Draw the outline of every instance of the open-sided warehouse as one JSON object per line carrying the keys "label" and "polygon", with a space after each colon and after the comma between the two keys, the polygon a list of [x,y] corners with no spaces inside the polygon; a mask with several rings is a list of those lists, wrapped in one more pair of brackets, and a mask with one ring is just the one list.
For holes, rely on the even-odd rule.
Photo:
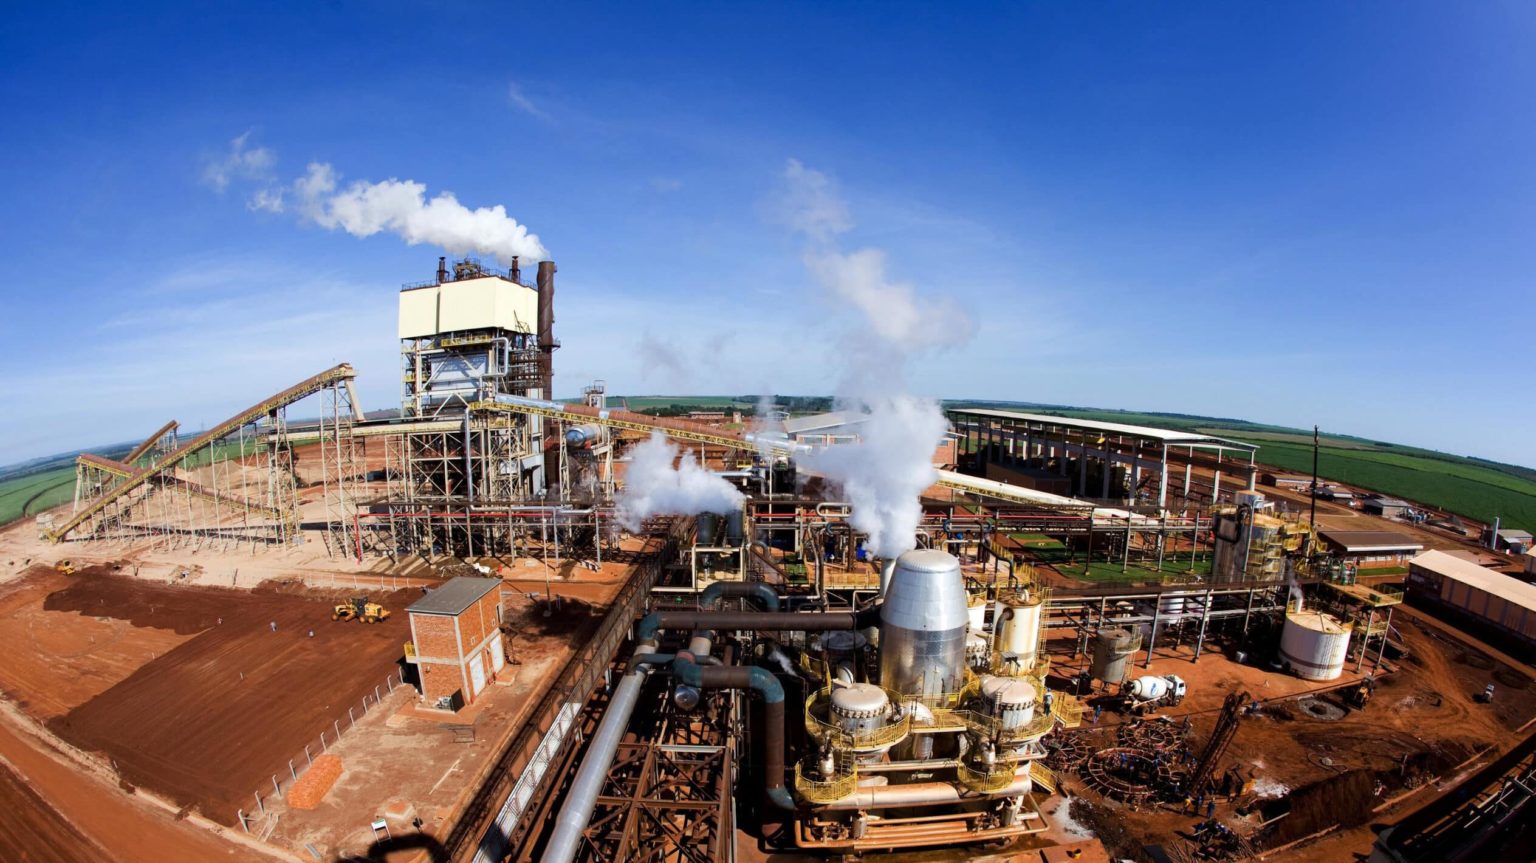
{"label": "open-sided warehouse", "polygon": [[1410,560],[1408,582],[1411,589],[1434,597],[1445,603],[1496,625],[1512,635],[1531,643],[1536,643],[1536,586],[1480,566],[1444,552],[1430,550]]}
{"label": "open-sided warehouse", "polygon": [[1410,537],[1389,531],[1357,531],[1323,530],[1318,534],[1332,552],[1352,562],[1359,563],[1388,563],[1405,561],[1423,551],[1423,545]]}

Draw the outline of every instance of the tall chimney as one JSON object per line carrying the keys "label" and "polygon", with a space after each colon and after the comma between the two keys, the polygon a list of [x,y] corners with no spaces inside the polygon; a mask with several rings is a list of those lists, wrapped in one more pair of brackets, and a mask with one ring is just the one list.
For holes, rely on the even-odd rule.
{"label": "tall chimney", "polygon": [[510,277],[514,283],[520,283],[520,273],[519,256],[513,256],[511,260]]}
{"label": "tall chimney", "polygon": [[538,342],[540,354],[540,397],[544,399],[552,399],[552,353],[556,346],[553,330],[554,315],[553,306],[555,288],[554,277],[557,268],[553,261],[541,261],[538,265],[536,279],[537,291]]}
{"label": "tall chimney", "polygon": [[447,276],[446,257],[440,257],[436,276],[437,284],[441,285],[447,281]]}

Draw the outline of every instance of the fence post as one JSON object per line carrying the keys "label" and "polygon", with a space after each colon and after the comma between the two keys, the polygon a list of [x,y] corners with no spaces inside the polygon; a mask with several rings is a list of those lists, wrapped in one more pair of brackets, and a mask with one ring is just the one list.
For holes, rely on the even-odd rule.
{"label": "fence post", "polygon": [[339,725],[339,719],[334,721],[333,722],[333,726],[336,737],[339,743],[340,732]]}
{"label": "fence post", "polygon": [[255,797],[259,812],[260,812],[264,815],[265,813],[264,806],[261,798],[259,792],[255,792]]}
{"label": "fence post", "polygon": [[306,744],[304,748],[306,759],[308,765],[312,765],[312,759],[310,751],[308,744]]}
{"label": "fence post", "polygon": [[376,686],[374,690],[375,701],[376,706],[380,700],[379,691],[379,687]]}
{"label": "fence post", "polygon": [[293,762],[290,758],[288,763],[290,770],[291,777],[295,782],[297,777]]}
{"label": "fence post", "polygon": [[350,727],[355,727],[355,717],[353,714],[353,708],[349,706],[348,710],[349,716]]}
{"label": "fence post", "polygon": [[250,833],[245,814],[243,813],[243,809],[237,809],[237,817],[245,833]]}

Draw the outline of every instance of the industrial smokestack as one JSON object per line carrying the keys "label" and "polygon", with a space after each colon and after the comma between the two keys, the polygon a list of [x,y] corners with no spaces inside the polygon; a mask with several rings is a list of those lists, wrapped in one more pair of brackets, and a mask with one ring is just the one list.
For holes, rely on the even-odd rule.
{"label": "industrial smokestack", "polygon": [[447,281],[447,274],[446,257],[440,257],[436,277],[437,284],[440,285]]}
{"label": "industrial smokestack", "polygon": [[516,283],[520,283],[520,273],[519,256],[514,255],[511,262],[510,275],[511,280]]}
{"label": "industrial smokestack", "polygon": [[541,261],[538,265],[536,281],[537,289],[538,340],[540,355],[540,376],[541,398],[552,399],[552,353],[556,346],[553,330],[554,315],[553,306],[555,288],[554,277],[557,269],[554,261]]}

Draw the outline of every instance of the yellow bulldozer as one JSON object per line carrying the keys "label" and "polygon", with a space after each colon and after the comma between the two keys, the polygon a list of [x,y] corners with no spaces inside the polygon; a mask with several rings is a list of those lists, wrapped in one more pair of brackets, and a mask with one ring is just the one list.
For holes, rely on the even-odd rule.
{"label": "yellow bulldozer", "polygon": [[388,619],[391,613],[379,604],[370,602],[368,597],[353,597],[349,602],[334,605],[332,620],[360,620],[365,623],[377,623]]}

